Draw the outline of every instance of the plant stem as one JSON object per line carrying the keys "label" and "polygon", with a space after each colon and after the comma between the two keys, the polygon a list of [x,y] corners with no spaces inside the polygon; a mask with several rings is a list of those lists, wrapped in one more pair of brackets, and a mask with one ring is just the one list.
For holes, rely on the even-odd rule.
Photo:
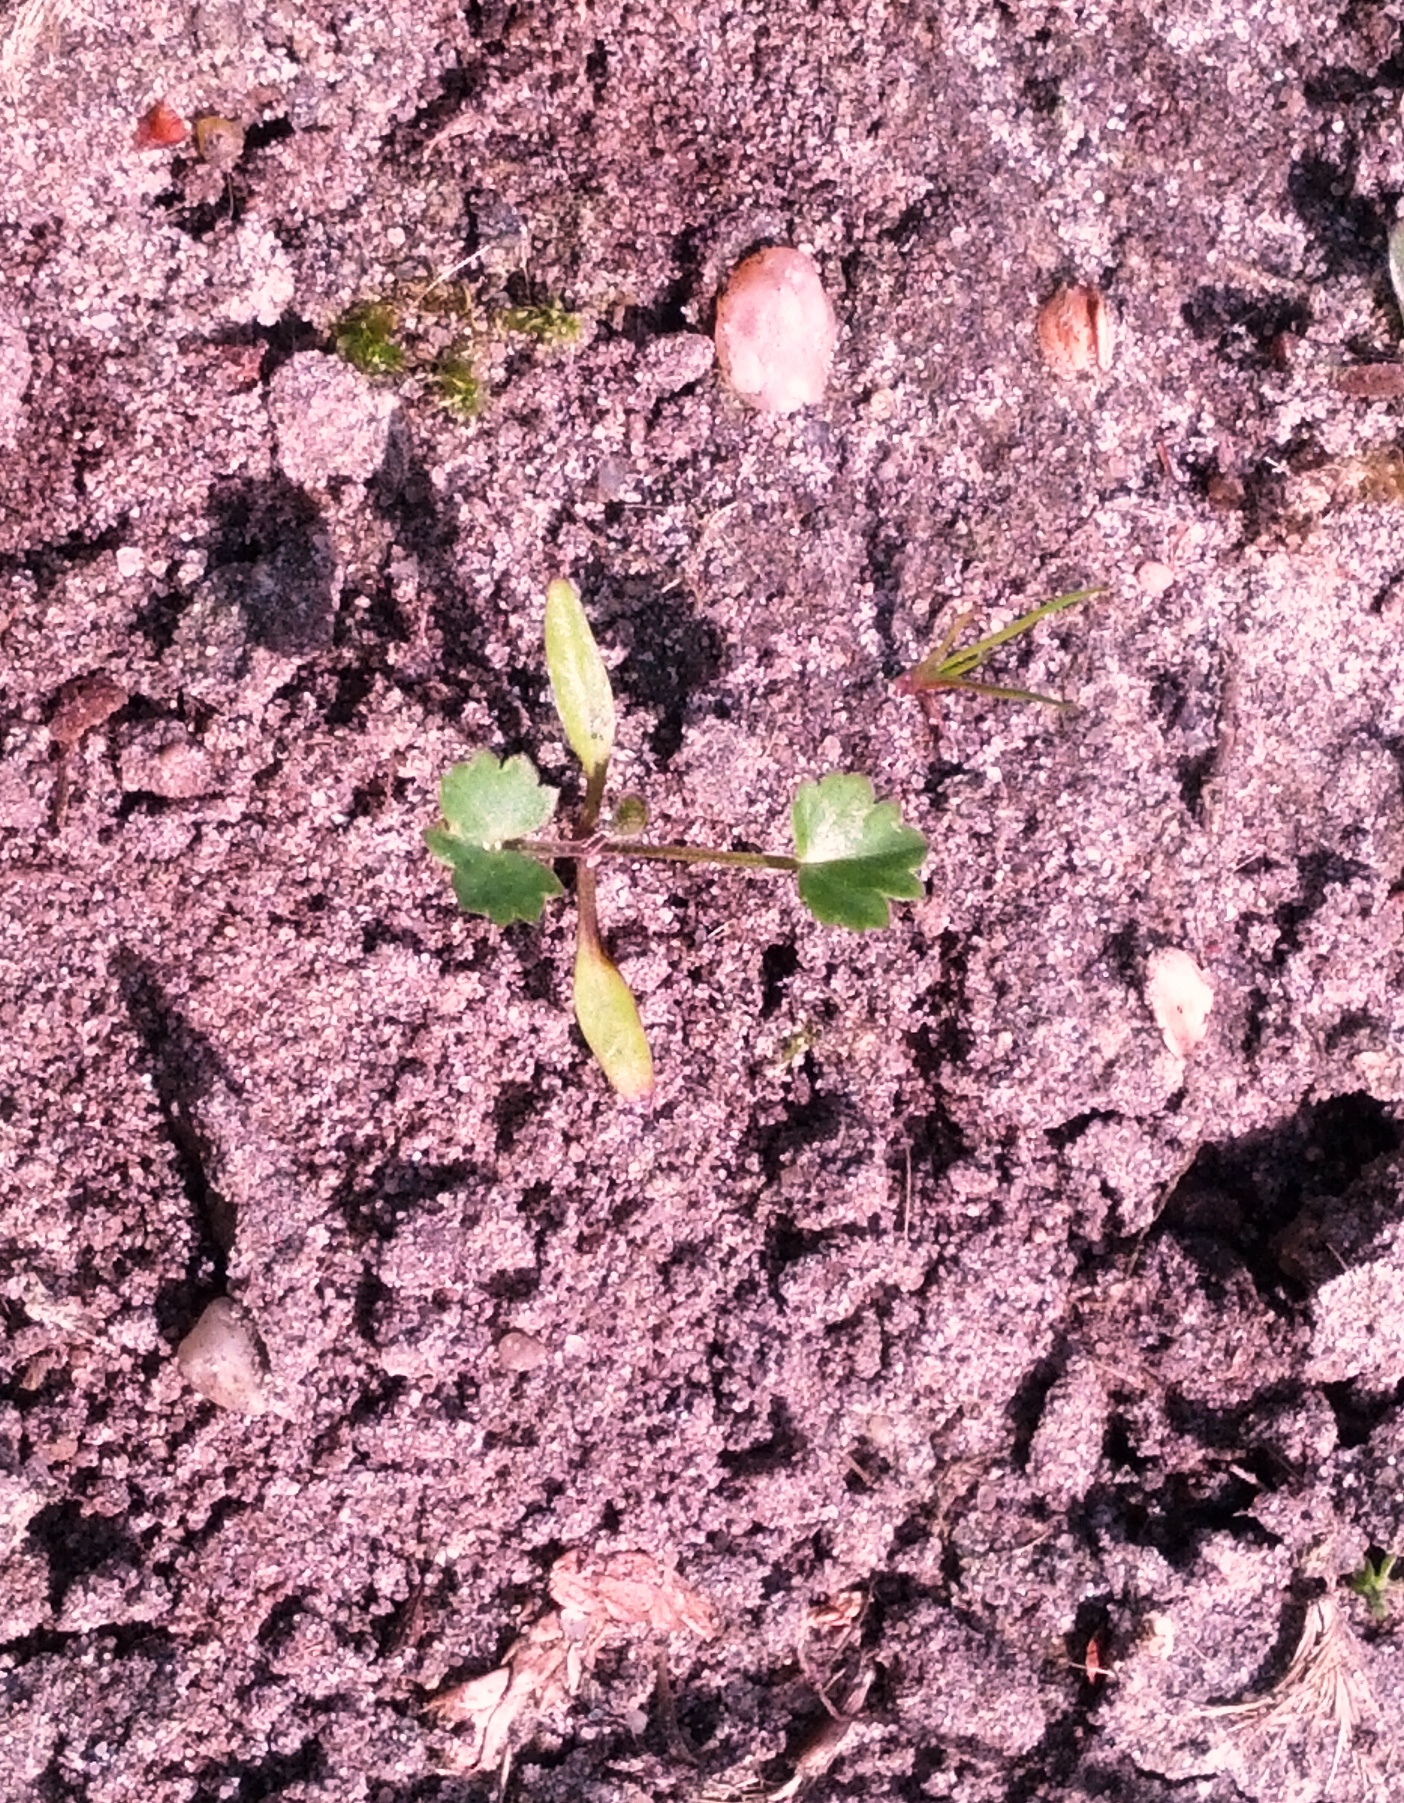
{"label": "plant stem", "polygon": [[593,866],[581,861],[577,874],[576,882],[577,926],[579,942],[587,946],[597,958],[602,955],[603,949],[599,931],[596,895],[596,876]]}
{"label": "plant stem", "polygon": [[522,839],[514,842],[513,849],[544,859],[571,859],[582,861],[581,876],[588,868],[584,860],[599,857],[610,857],[695,864],[709,863],[733,868],[764,869],[793,872],[800,868],[800,860],[793,856],[760,852],[730,851],[687,845],[646,845],[634,840],[592,839],[575,840]]}

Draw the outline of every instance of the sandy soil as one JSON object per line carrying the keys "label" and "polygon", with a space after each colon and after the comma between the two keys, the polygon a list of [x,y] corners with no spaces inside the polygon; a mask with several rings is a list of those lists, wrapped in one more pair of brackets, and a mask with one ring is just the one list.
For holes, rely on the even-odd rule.
{"label": "sandy soil", "polygon": [[[1404,452],[1391,385],[1402,331],[1383,251],[1403,185],[1401,7],[1358,0],[1047,4],[613,0],[288,6],[11,0],[0,29],[0,1056],[0,1790],[38,1803],[436,1803],[869,1798],[1025,1803],[1398,1796],[1404,1590],[1370,1609],[1342,1580],[1404,1544]],[[541,667],[542,595],[557,574],[579,583],[620,693],[618,784],[646,793],[658,835],[783,847],[794,785],[829,768],[865,769],[931,839],[926,897],[870,936],[817,926],[778,879],[611,866],[600,878],[609,945],[640,998],[659,1073],[651,1112],[618,1107],[570,1021],[571,912],[502,931],[463,916],[422,844],[443,770],[478,747],[525,753],[575,792]],[[784,419],[755,414],[725,393],[706,342],[720,285],[741,256],[775,242],[814,253],[841,324],[826,400]],[[1107,590],[1010,647],[990,674],[1076,703],[1067,713],[954,696],[930,711],[892,686],[962,607],[988,624],[1084,582]],[[1119,325],[1111,370],[1058,381],[1038,358],[1036,311],[1062,281],[1098,283]],[[1147,972],[1165,949],[1188,951],[1215,991],[1206,1038],[1177,1056],[1146,1003]],[[202,1397],[174,1350],[214,1298],[246,1337],[241,1411]],[[406,367],[367,377],[336,355],[337,321],[365,301],[399,308]],[[155,101],[243,129],[139,150],[137,123]],[[472,357],[487,409],[467,423],[440,404],[435,359]],[[582,319],[574,342],[538,343],[509,313],[558,303]]]}

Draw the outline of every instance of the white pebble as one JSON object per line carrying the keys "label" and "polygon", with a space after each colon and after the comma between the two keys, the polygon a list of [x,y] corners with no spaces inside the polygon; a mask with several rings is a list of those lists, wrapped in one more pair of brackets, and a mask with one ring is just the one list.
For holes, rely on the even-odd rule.
{"label": "white pebble", "polygon": [[262,1415],[268,1407],[264,1388],[267,1360],[247,1311],[227,1297],[213,1299],[177,1349],[177,1361],[190,1384],[217,1406],[252,1416]]}
{"label": "white pebble", "polygon": [[715,335],[717,356],[727,382],[742,400],[761,411],[789,413],[819,401],[825,391],[837,337],[837,320],[814,261],[804,253],[788,247],[774,247],[751,256],[735,270],[718,304]]}

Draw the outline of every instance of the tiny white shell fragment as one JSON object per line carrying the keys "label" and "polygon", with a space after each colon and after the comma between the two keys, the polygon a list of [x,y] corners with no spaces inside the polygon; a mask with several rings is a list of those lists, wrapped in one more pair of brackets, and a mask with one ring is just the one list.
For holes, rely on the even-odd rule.
{"label": "tiny white shell fragment", "polygon": [[251,1416],[263,1415],[268,1407],[264,1386],[267,1364],[260,1341],[246,1310],[229,1298],[219,1297],[211,1302],[177,1348],[177,1360],[185,1376],[195,1389],[218,1406]]}
{"label": "tiny white shell fragment", "polygon": [[1179,1058],[1188,1057],[1204,1038],[1213,1001],[1213,989],[1193,957],[1183,949],[1165,948],[1151,954],[1147,967],[1146,1000],[1171,1052]]}

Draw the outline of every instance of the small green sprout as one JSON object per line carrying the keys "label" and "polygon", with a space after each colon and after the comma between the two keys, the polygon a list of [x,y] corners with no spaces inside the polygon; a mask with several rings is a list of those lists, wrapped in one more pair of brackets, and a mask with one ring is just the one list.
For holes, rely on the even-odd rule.
{"label": "small green sprout", "polygon": [[924,660],[898,679],[896,686],[899,693],[920,695],[945,690],[960,690],[993,699],[1039,703],[1066,711],[1071,703],[1026,690],[972,681],[972,675],[995,650],[1030,629],[1040,620],[1105,592],[1103,587],[1089,587],[1054,597],[992,634],[956,649],[955,640],[974,618],[971,611],[961,612],[942,640]]}
{"label": "small green sprout", "polygon": [[568,311],[559,300],[552,300],[542,304],[518,306],[504,310],[499,317],[501,326],[507,331],[528,336],[547,348],[577,343],[584,327],[581,313]]}
{"label": "small green sprout", "polygon": [[337,352],[362,373],[369,375],[399,374],[405,367],[405,353],[396,338],[399,322],[395,308],[384,302],[366,302],[351,308],[336,325],[333,336]]}
{"label": "small green sprout", "polygon": [[1392,1602],[1397,1593],[1404,1592],[1404,1579],[1396,1578],[1392,1575],[1397,1562],[1396,1555],[1381,1552],[1374,1561],[1368,1554],[1361,1569],[1347,1577],[1347,1586],[1365,1601],[1371,1616],[1377,1623],[1389,1619]]}
{"label": "small green sprout", "polygon": [[557,806],[557,791],[541,784],[532,763],[520,754],[503,761],[487,749],[448,770],[440,785],[441,824],[426,830],[427,849],[451,870],[459,906],[500,926],[538,921],[546,902],[565,894],[551,864],[565,859],[576,863],[577,944],[573,1004],[583,1036],[617,1093],[626,1101],[647,1100],[653,1088],[652,1057],[632,993],[602,945],[596,898],[596,867],[602,859],[623,858],[782,872],[795,877],[800,901],[819,922],[863,931],[889,925],[889,900],[918,900],[924,891],[917,872],[928,850],[924,837],[901,820],[896,802],[877,800],[867,775],[838,772],[801,784],[791,810],[793,854],[646,842],[647,812],[639,797],[623,796],[607,826],[601,827],[606,781],[615,738],[615,707],[609,677],[574,584],[560,579],[549,585],[545,614],[546,661],[555,707],[587,785],[574,827],[557,836],[546,833]]}
{"label": "small green sprout", "polygon": [[472,358],[459,350],[444,357],[434,369],[433,386],[442,407],[457,419],[468,422],[480,417],[487,403],[487,386],[478,374]]}

